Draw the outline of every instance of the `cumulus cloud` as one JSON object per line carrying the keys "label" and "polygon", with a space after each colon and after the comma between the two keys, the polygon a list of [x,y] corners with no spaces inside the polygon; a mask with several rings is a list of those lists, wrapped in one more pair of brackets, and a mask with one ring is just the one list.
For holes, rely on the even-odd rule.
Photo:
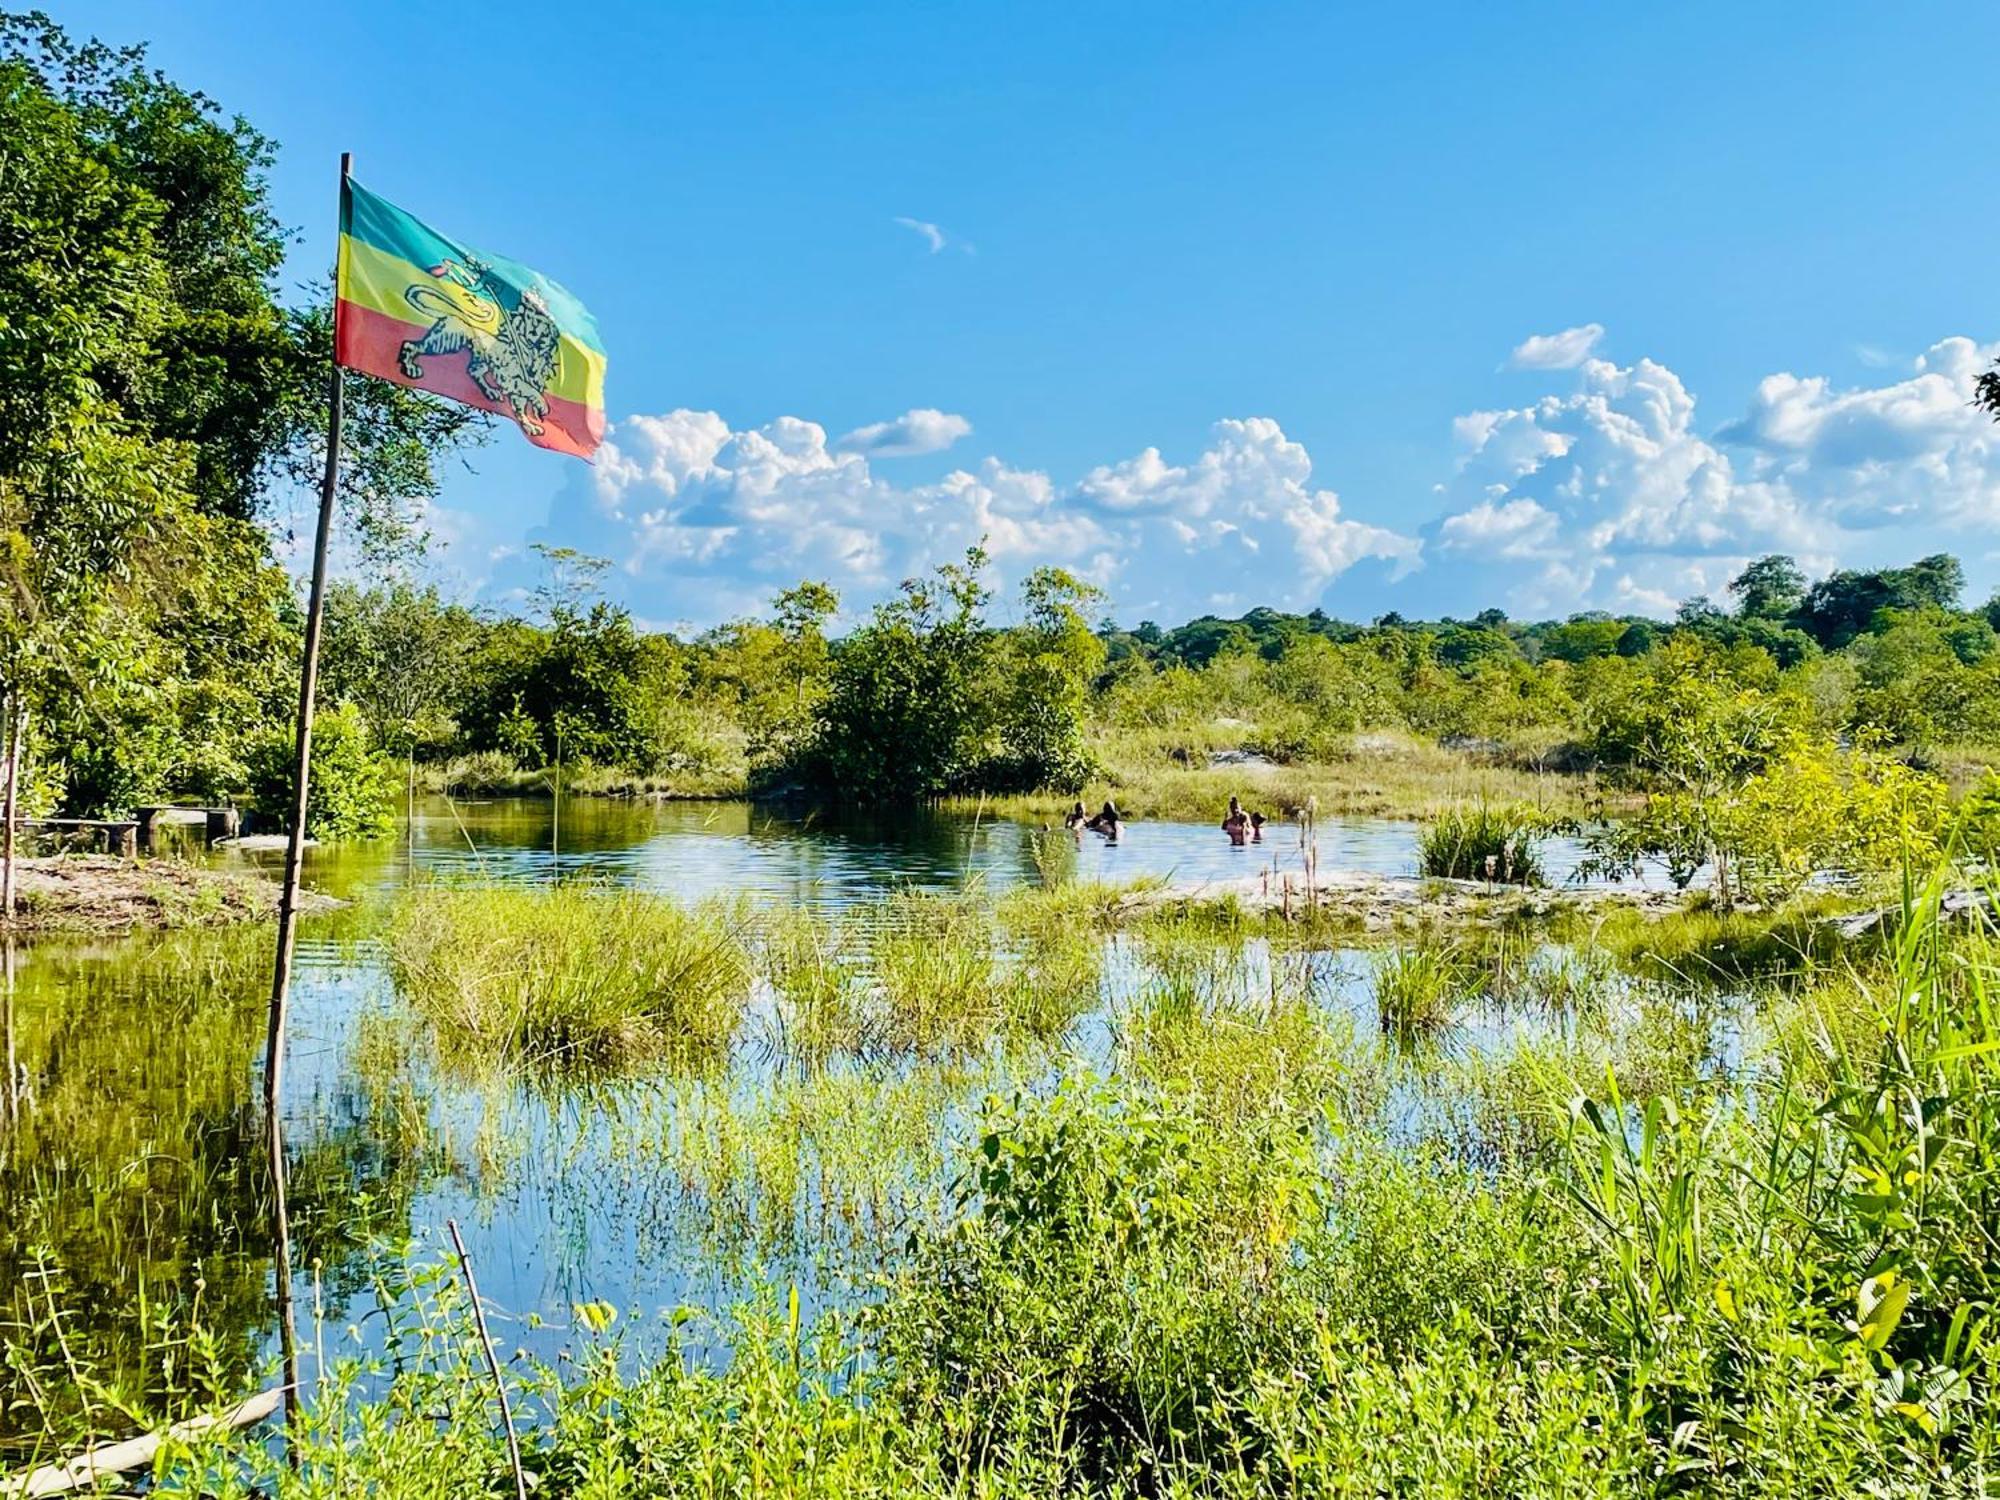
{"label": "cumulus cloud", "polygon": [[[1574,388],[1519,408],[1470,412],[1453,424],[1460,455],[1443,516],[1429,529],[1438,570],[1505,594],[1516,611],[1560,613],[1593,606],[1667,613],[1676,599],[1719,591],[1749,558],[1771,551],[1790,552],[1815,569],[1870,551],[1869,532],[1914,525],[1975,530],[2000,522],[2000,429],[1969,404],[1975,378],[2000,350],[1955,337],[1931,347],[1905,379],[1844,391],[1823,377],[1776,373],[1759,382],[1746,411],[1711,434],[1699,427],[1694,396],[1674,371],[1648,358],[1623,367],[1594,357],[1581,361]],[[1908,546],[1901,531],[1878,540]]]}
{"label": "cumulus cloud", "polygon": [[551,511],[549,538],[615,559],[621,593],[643,618],[703,625],[763,609],[772,593],[804,577],[827,578],[858,612],[910,577],[984,539],[1006,584],[1045,562],[1063,565],[1106,588],[1118,617],[1173,620],[1260,603],[1366,618],[1385,609],[1466,616],[1496,602],[1523,618],[1602,608],[1664,614],[1692,594],[1718,595],[1748,560],[1771,551],[1791,553],[1810,571],[1895,562],[1946,548],[1980,556],[2000,517],[2000,428],[1970,404],[1977,375],[2000,355],[2000,346],[1950,337],[1879,382],[1846,388],[1821,375],[1770,374],[1724,422],[1705,416],[1683,378],[1654,358],[1619,364],[1587,354],[1569,371],[1547,354],[1545,391],[1522,405],[1471,409],[1440,431],[1431,519],[1421,526],[1380,524],[1409,510],[1409,497],[1378,496],[1373,516],[1352,514],[1301,445],[1268,416],[1220,420],[1204,440],[1145,448],[1060,479],[995,455],[963,463],[932,483],[898,483],[890,457],[942,451],[970,435],[965,417],[926,407],[831,438],[821,425],[795,416],[740,429],[714,411],[680,410],[622,419],[591,472],[577,471]]}
{"label": "cumulus cloud", "polygon": [[1530,336],[1513,350],[1508,363],[1511,368],[1529,370],[1559,370],[1577,368],[1592,354],[1605,333],[1603,325],[1594,322],[1564,330],[1556,334]]}
{"label": "cumulus cloud", "polygon": [[874,470],[872,456],[928,450],[964,419],[920,411],[830,442],[822,426],[792,416],[740,431],[713,412],[679,410],[621,421],[587,480],[588,504],[560,497],[550,524],[561,540],[619,561],[622,593],[642,616],[704,624],[762,609],[771,593],[803,577],[827,578],[858,609],[885,595],[901,580],[957,556],[983,539],[1004,582],[1043,564],[1060,564],[1104,587],[1122,613],[1197,611],[1242,595],[1303,609],[1318,604],[1330,584],[1364,559],[1398,572],[1414,564],[1421,548],[1414,537],[1349,518],[1333,490],[1314,486],[1309,454],[1268,417],[1218,422],[1204,448],[1185,464],[1170,463],[1155,449],[1093,469],[1071,486],[992,456],[923,485],[901,485]]}
{"label": "cumulus cloud", "polygon": [[892,420],[865,425],[842,436],[834,445],[835,451],[875,457],[891,457],[927,454],[946,450],[971,433],[972,425],[965,417],[931,408],[915,408]]}

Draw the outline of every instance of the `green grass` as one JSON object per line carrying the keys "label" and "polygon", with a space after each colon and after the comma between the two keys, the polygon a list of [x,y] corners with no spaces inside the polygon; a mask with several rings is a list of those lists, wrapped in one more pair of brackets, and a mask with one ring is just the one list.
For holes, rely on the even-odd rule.
{"label": "green grass", "polygon": [[1532,807],[1480,802],[1456,806],[1427,821],[1419,836],[1419,870],[1432,877],[1538,886],[1546,881],[1539,847],[1548,827],[1548,817]]}
{"label": "green grass", "polygon": [[1400,1048],[1416,1051],[1443,1043],[1486,991],[1486,968],[1466,949],[1447,939],[1427,938],[1389,948],[1377,957],[1373,972],[1376,1007],[1383,1034]]}
{"label": "green grass", "polygon": [[[1087,936],[1096,898],[1037,896],[1000,921],[973,898],[900,896],[853,927],[765,927],[760,960],[813,1006],[843,1015],[848,985],[939,1058],[889,1048],[743,1090],[717,1075],[672,1079],[614,1122],[636,1173],[700,1223],[715,1265],[767,1274],[748,1306],[719,1320],[622,1317],[608,1335],[577,1327],[554,1366],[507,1360],[534,1494],[553,1497],[748,1494],[896,1496],[1962,1495],[1980,1494],[2000,1461],[1994,1205],[2000,1202],[2000,940],[1976,926],[1943,927],[1920,908],[1888,938],[1729,998],[1689,981],[1620,982],[1612,947],[1499,949],[1436,933],[1382,952],[1372,974],[1389,1041],[1356,1036],[1293,950],[1257,966],[1261,929],[1165,915],[1116,938],[1140,957],[1138,988],[1093,1064],[1055,1044],[960,1070],[945,1054],[1013,1031],[1020,954]],[[286,1450],[254,1433],[159,1476],[160,1495],[425,1497],[512,1491],[457,1277],[387,1266],[382,1294],[402,1332],[386,1354],[330,1364]],[[1487,1052],[1426,1045],[1486,995],[1513,1011],[1557,1014],[1565,1024]],[[791,1288],[805,1259],[866,1289],[845,1312],[801,1313]],[[1700,945],[1764,943],[1764,928],[1689,929]]]}
{"label": "green grass", "polygon": [[741,1020],[752,972],[744,911],[721,903],[685,908],[651,895],[579,885],[544,888],[430,886],[411,891],[398,902],[386,935],[390,971],[399,992],[436,1028],[445,1057],[534,1070],[616,1067],[647,1060],[696,1065],[720,1059]]}

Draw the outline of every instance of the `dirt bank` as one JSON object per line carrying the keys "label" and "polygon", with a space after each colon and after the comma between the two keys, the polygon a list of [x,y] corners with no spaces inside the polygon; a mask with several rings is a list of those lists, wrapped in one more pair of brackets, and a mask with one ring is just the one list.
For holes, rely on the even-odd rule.
{"label": "dirt bank", "polygon": [[[221,870],[170,859],[129,859],[73,854],[21,861],[17,866],[17,909],[14,931],[22,936],[62,932],[109,934],[140,928],[208,926],[269,918],[276,913],[279,884],[258,873]],[[307,893],[299,909],[308,913],[340,906],[333,898]]]}

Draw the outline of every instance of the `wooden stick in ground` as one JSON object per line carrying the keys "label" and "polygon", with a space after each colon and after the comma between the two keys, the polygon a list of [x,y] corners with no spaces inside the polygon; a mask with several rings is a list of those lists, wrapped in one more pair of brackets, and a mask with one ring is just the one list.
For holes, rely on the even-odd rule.
{"label": "wooden stick in ground", "polygon": [[0,1480],[0,1500],[36,1500],[81,1489],[94,1489],[102,1480],[150,1464],[164,1442],[188,1442],[204,1434],[237,1429],[263,1421],[279,1407],[282,1391],[275,1387],[250,1398],[223,1414],[193,1418],[156,1433],[97,1447],[61,1463],[38,1468],[26,1474]]}
{"label": "wooden stick in ground", "polygon": [[447,1226],[464,1275],[476,1327],[489,1371],[497,1394],[518,1500],[528,1500],[528,1489],[517,1437],[512,1424],[511,1407],[503,1378],[486,1324],[473,1270],[455,1219],[447,1219]]}
{"label": "wooden stick in ground", "polygon": [[0,730],[5,736],[5,768],[4,805],[0,807],[0,926],[11,925],[15,911],[16,829],[18,815],[21,762],[25,749],[26,710],[11,693],[5,701],[5,721]]}
{"label": "wooden stick in ground", "polygon": [[[294,952],[301,872],[308,814],[313,723],[331,527],[337,498],[344,401],[343,369],[335,362],[329,366],[329,425],[306,620],[296,727],[293,800],[277,921],[277,943],[267,1028],[264,1088],[267,1126],[276,1147],[291,966]],[[351,153],[342,154],[340,168],[343,202],[352,161]]]}

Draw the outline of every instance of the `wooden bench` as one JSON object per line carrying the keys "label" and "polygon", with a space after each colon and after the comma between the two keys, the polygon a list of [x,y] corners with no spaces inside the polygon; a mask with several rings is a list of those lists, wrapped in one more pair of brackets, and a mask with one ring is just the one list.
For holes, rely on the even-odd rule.
{"label": "wooden bench", "polygon": [[135,820],[107,820],[63,818],[19,819],[15,827],[23,832],[86,835],[101,834],[104,852],[129,858],[137,855],[139,823]]}

